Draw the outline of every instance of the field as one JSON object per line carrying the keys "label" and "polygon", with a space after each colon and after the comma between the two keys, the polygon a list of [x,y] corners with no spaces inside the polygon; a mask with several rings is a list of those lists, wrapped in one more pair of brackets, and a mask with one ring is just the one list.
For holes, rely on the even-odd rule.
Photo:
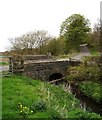
{"label": "field", "polygon": [[9,63],[9,58],[4,57],[6,58],[4,58],[0,57],[0,65],[8,65]]}
{"label": "field", "polygon": [[58,86],[52,85],[48,83],[44,82],[42,82],[39,80],[33,80],[29,78],[22,76],[16,76],[15,75],[8,77],[4,77],[2,80],[2,102],[3,100],[2,107],[2,114],[3,118],[26,118],[51,118],[55,119],[60,118],[80,118],[80,120],[84,118],[90,119],[93,118],[101,118],[99,115],[91,112],[86,111],[82,108],[80,107],[80,103],[78,99],[75,98],[73,94],[65,91],[64,90],[62,85]]}

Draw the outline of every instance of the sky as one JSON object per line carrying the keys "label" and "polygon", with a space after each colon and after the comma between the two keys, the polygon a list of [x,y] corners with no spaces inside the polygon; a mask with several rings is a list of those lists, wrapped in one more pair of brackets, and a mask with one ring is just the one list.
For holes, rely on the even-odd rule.
{"label": "sky", "polygon": [[21,36],[23,34],[37,30],[46,30],[52,36],[58,37],[60,30],[60,26],[64,20],[73,14],[80,14],[85,16],[85,18],[88,18],[93,26],[98,21],[96,20],[100,18],[100,4],[101,0],[0,0],[0,52],[2,52],[6,50],[10,47],[9,38],[13,38]]}

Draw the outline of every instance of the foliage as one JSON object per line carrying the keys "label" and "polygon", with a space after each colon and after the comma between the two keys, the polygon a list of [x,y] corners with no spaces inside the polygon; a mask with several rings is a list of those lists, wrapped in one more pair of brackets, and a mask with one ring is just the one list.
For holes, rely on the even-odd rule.
{"label": "foliage", "polygon": [[99,65],[98,61],[99,63],[99,58],[97,59],[93,58],[95,57],[90,57],[88,58],[87,58],[83,61],[85,62],[83,62],[78,66],[70,67],[68,70],[68,75],[67,79],[73,81],[99,81],[100,77],[100,69]]}
{"label": "foliage", "polygon": [[89,33],[89,38],[87,42],[89,46],[90,51],[92,55],[98,55],[98,57],[101,53],[100,52],[102,51],[101,42],[101,38],[100,40],[102,32],[102,27],[99,19],[97,22],[97,23],[94,24],[94,26],[93,31]]}
{"label": "foliage", "polygon": [[102,100],[101,92],[101,88],[99,87],[101,87],[100,83],[94,83],[89,81],[88,83],[88,81],[80,84],[79,85],[80,89],[88,96],[91,97],[98,102],[101,102]]}
{"label": "foliage", "polygon": [[16,54],[48,54],[50,51],[51,55],[57,55],[64,54],[65,52],[65,44],[64,37],[62,37],[54,38],[49,35],[48,35],[46,31],[42,30],[43,31],[36,31],[27,33],[19,37],[14,38],[10,38],[9,40],[11,44],[12,48],[11,46],[11,52],[13,55]]}
{"label": "foliage", "polygon": [[62,23],[60,31],[60,35],[65,37],[65,39],[67,47],[66,46],[68,52],[69,50],[74,48],[74,49],[78,50],[79,49],[79,45],[82,43],[86,42],[87,38],[88,38],[88,34],[87,34],[89,31],[90,30],[89,25],[89,20],[87,19],[85,19],[85,17],[79,14],[74,14],[69,17]]}
{"label": "foliage", "polygon": [[46,110],[47,108],[47,107],[46,103],[42,100],[34,102],[31,106],[31,108],[34,112],[38,111],[42,111],[42,112]]}
{"label": "foliage", "polygon": [[95,48],[98,47],[99,50],[100,48],[100,39],[101,25],[99,19],[98,22],[94,24],[94,27],[92,32],[90,33],[89,34],[89,40],[87,41],[89,44],[91,46]]}
{"label": "foliage", "polygon": [[99,95],[101,94],[100,91],[101,93],[100,88],[100,82],[101,78],[99,77],[101,77],[100,66],[99,67],[100,63],[100,57],[86,57],[86,59],[84,59],[84,61],[78,66],[74,67],[70,67],[70,69],[68,69],[68,78],[67,76],[68,81],[81,82],[79,85],[80,89],[88,96],[91,97],[98,102],[101,102],[102,100],[101,96]]}
{"label": "foliage", "polygon": [[51,55],[60,55],[65,53],[65,43],[63,39],[64,38],[59,38],[55,39],[56,38],[52,39],[52,40],[48,42],[47,49],[48,47],[48,52],[51,52]]}

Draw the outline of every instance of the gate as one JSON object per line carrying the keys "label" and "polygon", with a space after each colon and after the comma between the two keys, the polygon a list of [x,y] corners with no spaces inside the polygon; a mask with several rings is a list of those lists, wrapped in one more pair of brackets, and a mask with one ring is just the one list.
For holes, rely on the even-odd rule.
{"label": "gate", "polygon": [[0,56],[0,76],[4,77],[2,76],[8,76],[13,74],[13,68],[12,57],[10,56]]}

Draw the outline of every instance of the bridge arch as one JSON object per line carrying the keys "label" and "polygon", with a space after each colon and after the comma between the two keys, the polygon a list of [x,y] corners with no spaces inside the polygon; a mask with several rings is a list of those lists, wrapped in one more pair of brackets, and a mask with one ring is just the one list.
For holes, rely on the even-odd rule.
{"label": "bridge arch", "polygon": [[49,78],[49,82],[59,79],[62,79],[62,80],[54,82],[56,83],[54,84],[58,84],[62,82],[63,81],[63,74],[59,73],[54,73],[50,75]]}

